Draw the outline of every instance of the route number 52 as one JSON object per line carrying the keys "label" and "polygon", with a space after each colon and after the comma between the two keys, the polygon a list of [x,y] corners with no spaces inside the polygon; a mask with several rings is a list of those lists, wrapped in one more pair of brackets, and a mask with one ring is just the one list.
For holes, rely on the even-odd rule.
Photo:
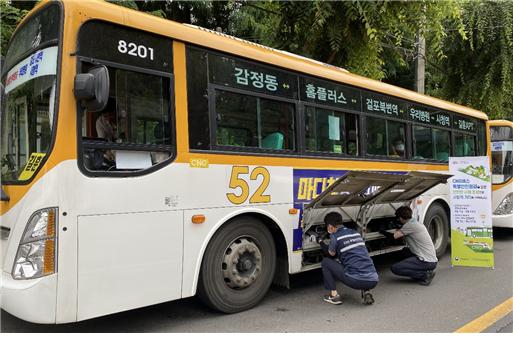
{"label": "route number 52", "polygon": [[[234,204],[242,204],[248,199],[250,192],[249,185],[247,181],[247,177],[241,177],[239,176],[249,174],[249,166],[233,166],[229,186],[230,189],[235,189],[240,188],[240,194],[232,193],[227,193],[226,195],[229,201]],[[256,167],[251,172],[249,179],[252,180],[257,180],[260,175],[263,178],[261,183],[249,200],[249,203],[267,203],[271,201],[271,195],[263,195],[270,182],[270,172],[264,167]]]}

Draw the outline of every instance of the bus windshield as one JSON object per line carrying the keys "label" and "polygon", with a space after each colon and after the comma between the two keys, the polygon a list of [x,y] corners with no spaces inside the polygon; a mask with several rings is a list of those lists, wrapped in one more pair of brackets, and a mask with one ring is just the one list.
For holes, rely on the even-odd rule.
{"label": "bus windshield", "polygon": [[506,126],[494,126],[490,127],[491,133],[492,169],[493,184],[501,184],[506,182],[512,178],[513,174],[513,128]]}
{"label": "bus windshield", "polygon": [[[59,6],[54,5],[46,7],[32,17],[18,29],[10,44],[2,73],[2,109],[0,130],[1,140],[1,148],[0,159],[2,183],[29,180],[33,175],[49,151],[54,129],[54,124],[58,49],[57,45],[60,19]],[[48,29],[49,24],[54,27]]]}

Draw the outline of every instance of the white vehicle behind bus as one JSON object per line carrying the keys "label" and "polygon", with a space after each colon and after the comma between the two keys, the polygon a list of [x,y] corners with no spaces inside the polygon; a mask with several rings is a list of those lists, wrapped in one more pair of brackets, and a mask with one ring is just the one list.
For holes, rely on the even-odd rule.
{"label": "white vehicle behind bus", "polygon": [[490,130],[490,137],[491,143],[490,147],[491,155],[492,180],[493,184],[492,201],[492,209],[493,213],[492,220],[494,227],[513,228],[513,122],[504,120],[494,120],[488,122]]}

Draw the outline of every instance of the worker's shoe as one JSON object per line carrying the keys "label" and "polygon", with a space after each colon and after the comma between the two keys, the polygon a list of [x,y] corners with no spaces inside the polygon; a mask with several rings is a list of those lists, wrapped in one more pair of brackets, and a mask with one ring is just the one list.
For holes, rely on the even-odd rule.
{"label": "worker's shoe", "polygon": [[375,302],[373,297],[369,290],[362,290],[361,293],[362,300],[364,304],[368,305],[372,305]]}
{"label": "worker's shoe", "polygon": [[341,296],[338,293],[336,296],[332,296],[329,294],[324,296],[323,300],[327,302],[335,305],[339,305],[342,304]]}
{"label": "worker's shoe", "polygon": [[429,270],[425,273],[427,273],[427,275],[426,279],[419,281],[419,283],[420,285],[429,286],[436,274],[435,270]]}

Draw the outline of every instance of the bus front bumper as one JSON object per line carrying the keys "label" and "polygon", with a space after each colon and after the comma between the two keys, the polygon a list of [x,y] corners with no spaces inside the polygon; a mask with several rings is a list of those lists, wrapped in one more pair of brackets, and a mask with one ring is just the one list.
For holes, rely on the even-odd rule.
{"label": "bus front bumper", "polygon": [[9,313],[19,318],[33,323],[52,324],[56,324],[56,303],[57,275],[55,274],[32,280],[14,280],[10,273],[2,272],[1,279],[0,307]]}
{"label": "bus front bumper", "polygon": [[513,228],[513,212],[512,214],[500,215],[493,215],[492,217],[492,221],[493,227],[509,228]]}

